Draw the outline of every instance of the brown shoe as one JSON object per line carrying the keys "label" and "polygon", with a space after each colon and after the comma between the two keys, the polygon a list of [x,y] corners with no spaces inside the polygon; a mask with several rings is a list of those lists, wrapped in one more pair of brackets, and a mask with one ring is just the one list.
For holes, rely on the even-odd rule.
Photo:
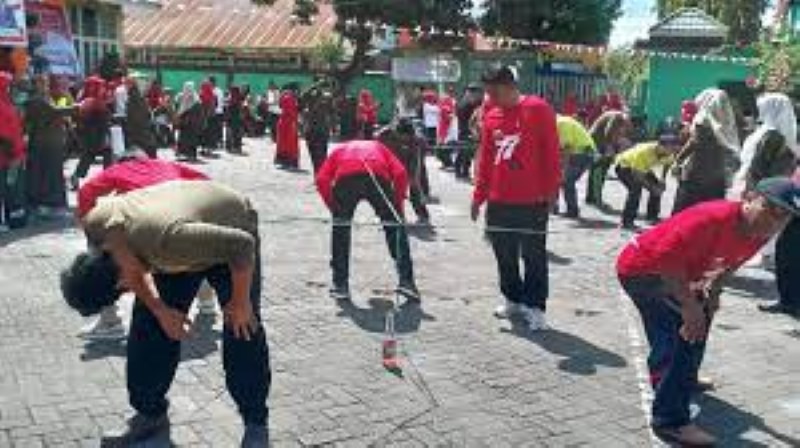
{"label": "brown shoe", "polygon": [[667,443],[676,444],[683,447],[713,447],[716,443],[716,438],[712,435],[697,425],[692,423],[681,427],[675,428],[666,427],[654,428],[655,434],[663,441]]}

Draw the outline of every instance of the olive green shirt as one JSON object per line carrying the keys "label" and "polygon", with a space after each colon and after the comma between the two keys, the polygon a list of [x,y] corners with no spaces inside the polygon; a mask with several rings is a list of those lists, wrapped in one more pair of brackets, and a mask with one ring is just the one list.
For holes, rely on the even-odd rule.
{"label": "olive green shirt", "polygon": [[102,199],[85,217],[84,228],[90,241],[100,246],[110,230],[121,229],[124,233],[131,251],[153,271],[167,273],[194,272],[205,270],[215,265],[240,262],[254,257],[257,241],[257,215],[246,198],[228,187],[212,181],[173,181]]}

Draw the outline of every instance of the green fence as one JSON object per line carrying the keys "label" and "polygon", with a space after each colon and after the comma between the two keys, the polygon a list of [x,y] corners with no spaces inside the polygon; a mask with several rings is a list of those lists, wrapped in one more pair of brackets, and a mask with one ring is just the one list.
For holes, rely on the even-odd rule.
{"label": "green fence", "polygon": [[369,74],[363,75],[353,80],[348,87],[348,93],[357,97],[360,90],[366,88],[372,92],[376,100],[380,103],[379,118],[380,122],[388,122],[393,117],[395,109],[395,87],[394,82],[388,74],[379,73],[381,74]]}
{"label": "green fence", "polygon": [[753,68],[744,64],[721,61],[706,61],[681,58],[669,58],[654,56],[650,60],[650,79],[648,85],[645,110],[648,117],[648,127],[654,128],[668,116],[679,118],[681,105],[684,100],[692,99],[703,90],[707,88],[718,87],[733,83],[744,83],[748,76],[753,75]]}
{"label": "green fence", "polygon": [[[379,119],[383,122],[390,120],[394,113],[395,97],[394,83],[388,74],[380,73],[376,74],[365,74],[352,81],[348,88],[349,93],[355,95],[363,88],[369,89],[380,103]],[[303,87],[310,85],[313,81],[313,75],[297,73],[235,73],[232,77],[232,83],[239,85],[249,85],[256,94],[265,92],[269,83],[274,82],[279,86],[284,86],[291,83],[296,83]],[[227,86],[229,78],[228,73],[191,70],[162,69],[161,73],[164,86],[178,93],[186,81],[193,81],[197,86],[210,76],[215,76],[221,86]],[[155,69],[134,68],[135,71],[142,73],[151,78],[156,78],[156,73]]]}

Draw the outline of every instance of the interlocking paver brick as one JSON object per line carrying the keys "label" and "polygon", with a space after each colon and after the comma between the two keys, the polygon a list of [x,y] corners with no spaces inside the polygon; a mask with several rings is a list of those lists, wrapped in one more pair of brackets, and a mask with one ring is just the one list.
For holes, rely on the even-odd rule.
{"label": "interlocking paver brick", "polygon": [[[246,192],[260,211],[265,273],[263,302],[274,370],[271,423],[274,446],[291,447],[332,442],[334,446],[524,447],[529,446],[646,446],[650,444],[640,388],[641,348],[631,345],[630,333],[640,331],[634,308],[621,298],[614,271],[614,256],[630,236],[614,229],[616,218],[585,209],[586,220],[579,224],[554,217],[551,228],[552,305],[549,312],[554,331],[538,337],[522,334],[490,315],[499,297],[490,247],[483,241],[481,228],[468,220],[469,186],[455,181],[430,162],[431,184],[440,201],[430,207],[438,229],[434,239],[411,238],[414,261],[424,299],[422,310],[407,310],[396,317],[404,377],[388,374],[380,364],[380,344],[395,277],[382,235],[374,225],[353,229],[352,277],[354,304],[342,307],[327,298],[329,230],[325,224],[292,220],[293,216],[327,218],[309,174],[275,171],[264,140],[247,141],[248,157],[223,156],[198,168]],[[86,344],[75,336],[83,322],[59,297],[58,272],[86,243],[70,222],[55,222],[0,236],[0,422],[0,446],[38,445],[97,446],[101,430],[121,424],[129,411],[125,388],[125,344]],[[754,313],[757,300],[775,297],[771,275],[749,267],[737,276],[715,325],[703,372],[716,377],[720,390],[701,399],[701,419],[723,436],[722,446],[744,446],[755,441],[770,446],[800,446],[800,392],[796,379],[800,371],[799,329],[796,321]],[[174,442],[187,446],[235,447],[243,429],[225,388],[216,323],[183,348],[183,361],[171,391]],[[613,181],[608,186],[610,201],[621,203],[621,187]],[[371,213],[362,206],[356,221],[371,222]],[[131,300],[128,296],[122,306],[127,316]]]}

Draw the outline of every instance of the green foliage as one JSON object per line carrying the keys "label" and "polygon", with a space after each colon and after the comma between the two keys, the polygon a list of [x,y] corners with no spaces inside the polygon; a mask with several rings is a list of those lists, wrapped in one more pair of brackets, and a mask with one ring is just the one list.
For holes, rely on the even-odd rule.
{"label": "green foliage", "polygon": [[120,54],[116,51],[112,51],[105,54],[100,61],[97,70],[98,73],[103,79],[108,80],[114,79],[120,71],[124,70],[124,68]]}
{"label": "green foliage", "polygon": [[635,52],[630,48],[620,48],[607,53],[604,62],[604,71],[612,83],[617,86],[622,93],[627,97],[633,96],[640,85],[644,81],[649,77],[649,57],[644,53]]}
{"label": "green foliage", "polygon": [[315,46],[312,53],[312,57],[314,61],[318,66],[323,67],[328,71],[334,71],[345,58],[346,52],[341,40],[331,37],[325,38]]}
{"label": "green foliage", "polygon": [[768,91],[788,93],[792,92],[794,88],[793,73],[800,71],[800,44],[775,41],[773,42],[763,42],[758,45],[758,56],[757,71],[760,84]]}
{"label": "green foliage", "polygon": [[488,2],[486,14],[481,21],[484,29],[491,34],[508,36],[513,38],[546,40],[569,43],[594,44],[603,44],[608,41],[614,22],[621,14],[621,0],[586,0],[580,1],[558,0],[493,0]]}
{"label": "green foliage", "polygon": [[[319,11],[319,5],[323,3],[331,3],[337,16],[336,31],[353,45],[353,54],[347,66],[334,69],[331,74],[337,80],[339,85],[345,86],[362,68],[368,57],[367,55],[374,31],[381,25],[412,27],[435,28],[439,30],[462,31],[474,25],[471,15],[472,0],[294,0],[294,16],[302,23],[310,23]],[[329,43],[323,43],[315,54],[331,66],[334,59],[341,60],[343,55]],[[273,5],[277,0],[252,0],[255,4],[267,6]]]}

